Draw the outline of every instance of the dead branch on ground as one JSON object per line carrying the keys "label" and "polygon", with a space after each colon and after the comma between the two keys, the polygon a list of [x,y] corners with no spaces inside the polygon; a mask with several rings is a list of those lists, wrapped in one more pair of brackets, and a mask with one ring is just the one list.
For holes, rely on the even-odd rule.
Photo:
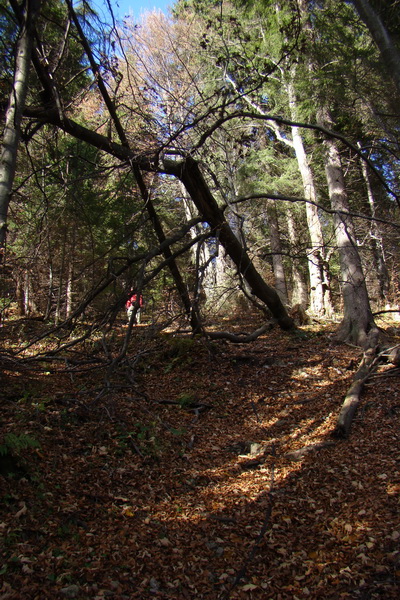
{"label": "dead branch on ground", "polygon": [[376,355],[376,348],[370,348],[365,351],[359,367],[353,378],[353,381],[346,395],[334,429],[331,436],[338,439],[343,439],[348,437],[353,420],[360,401],[362,391],[366,382],[376,368],[382,354]]}

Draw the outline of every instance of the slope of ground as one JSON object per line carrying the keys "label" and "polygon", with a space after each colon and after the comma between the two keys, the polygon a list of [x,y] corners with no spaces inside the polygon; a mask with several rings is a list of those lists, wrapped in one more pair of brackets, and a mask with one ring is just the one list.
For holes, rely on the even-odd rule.
{"label": "slope of ground", "polygon": [[[135,327],[126,360],[111,373],[101,366],[99,347],[87,346],[60,361],[34,362],[23,370],[11,361],[4,363],[1,389],[0,482],[0,600],[89,599],[271,599],[397,599],[400,595],[400,463],[398,370],[380,373],[367,386],[348,440],[334,442],[330,434],[361,355],[357,349],[335,343],[327,330],[304,329],[296,335],[273,330],[251,344],[237,345],[167,334],[152,335],[146,326]],[[124,328],[115,333],[115,352]],[[24,331],[16,331],[22,344]]]}

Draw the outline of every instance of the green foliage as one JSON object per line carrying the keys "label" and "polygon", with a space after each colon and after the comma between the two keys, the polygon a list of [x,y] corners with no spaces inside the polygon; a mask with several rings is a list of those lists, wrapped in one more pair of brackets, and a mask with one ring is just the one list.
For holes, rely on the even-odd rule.
{"label": "green foliage", "polygon": [[183,408],[193,403],[194,399],[194,394],[190,392],[183,392],[177,399],[177,401],[180,407]]}
{"label": "green foliage", "polygon": [[136,452],[140,449],[143,454],[153,456],[157,455],[161,449],[161,442],[156,421],[149,423],[136,423],[131,431],[120,431],[115,438],[117,442],[117,455],[122,455],[131,448]]}
{"label": "green foliage", "polygon": [[180,364],[184,363],[186,365],[194,360],[194,356],[193,355],[196,349],[196,342],[194,338],[181,338],[178,337],[174,338],[168,339],[168,347],[163,351],[162,355],[163,361],[168,361],[164,369],[164,373],[169,373]]}
{"label": "green foliage", "polygon": [[13,433],[9,433],[4,436],[3,441],[0,445],[0,456],[5,456],[9,454],[18,455],[22,451],[28,449],[36,449],[40,447],[40,443],[34,438],[27,434],[21,434],[17,435]]}

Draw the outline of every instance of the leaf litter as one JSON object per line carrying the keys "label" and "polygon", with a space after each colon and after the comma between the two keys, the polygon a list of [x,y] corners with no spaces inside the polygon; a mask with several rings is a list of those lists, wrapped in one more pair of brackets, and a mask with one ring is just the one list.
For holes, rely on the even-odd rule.
{"label": "leaf litter", "polygon": [[146,334],[146,326],[136,326],[127,358],[110,376],[105,368],[63,371],[49,362],[39,370],[13,370],[8,362],[2,376],[1,407],[2,435],[27,436],[36,442],[35,447],[9,451],[10,465],[2,457],[0,480],[0,600],[70,598],[85,599],[259,599],[282,600],[399,598],[400,592],[400,466],[398,378],[383,376],[367,385],[348,440],[332,441],[331,433],[359,357],[358,349],[334,342],[328,330],[309,327],[301,337],[272,330],[250,345],[183,338],[173,332],[153,337]]}

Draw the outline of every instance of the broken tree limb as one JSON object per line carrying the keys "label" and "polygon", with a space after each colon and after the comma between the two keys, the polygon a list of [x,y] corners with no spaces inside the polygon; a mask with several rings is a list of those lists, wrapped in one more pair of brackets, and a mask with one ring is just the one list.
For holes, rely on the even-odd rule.
{"label": "broken tree limb", "polygon": [[241,334],[237,335],[233,333],[229,332],[207,332],[207,336],[211,339],[225,339],[234,343],[250,343],[255,340],[261,335],[273,328],[273,323],[267,323],[261,327],[250,334]]}
{"label": "broken tree limb", "polygon": [[299,461],[301,460],[310,453],[314,451],[322,449],[337,444],[333,441],[321,441],[301,448],[290,452],[285,455],[285,458],[291,461]]}
{"label": "broken tree limb", "polygon": [[363,358],[357,371],[354,376],[353,381],[347,393],[337,420],[336,426],[332,433],[332,437],[339,439],[347,438],[350,431],[351,425],[356,412],[364,385],[374,370],[379,359],[376,355],[376,348],[370,348],[364,352]]}

